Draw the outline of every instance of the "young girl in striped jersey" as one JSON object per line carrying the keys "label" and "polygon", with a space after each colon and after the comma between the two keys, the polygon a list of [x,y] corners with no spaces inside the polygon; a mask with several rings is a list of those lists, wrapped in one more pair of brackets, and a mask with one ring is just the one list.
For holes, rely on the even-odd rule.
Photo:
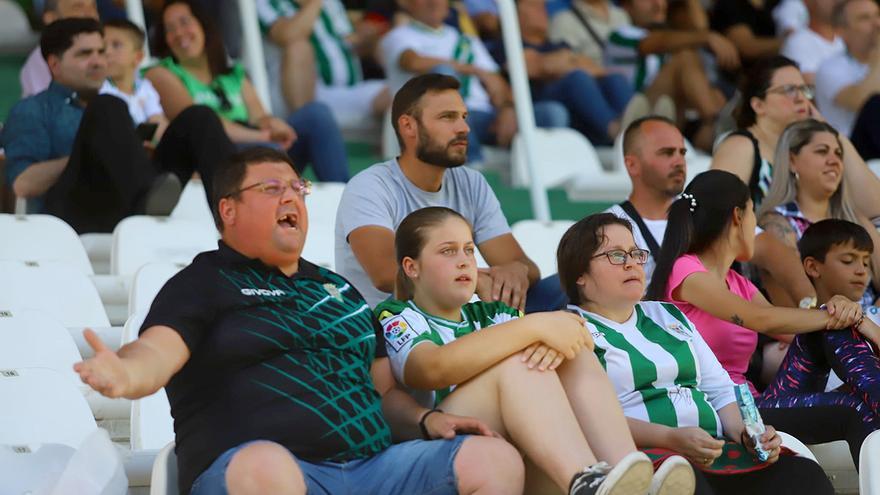
{"label": "young girl in striped jersey", "polygon": [[[557,488],[571,494],[601,494],[640,495],[647,493],[652,480],[652,465],[644,454],[637,451],[611,385],[594,355],[589,350],[593,345],[580,317],[566,312],[539,313],[526,316],[499,302],[468,302],[474,294],[477,274],[471,226],[455,211],[437,206],[411,212],[397,228],[395,242],[399,267],[397,298],[379,304],[375,310],[381,323],[393,371],[398,381],[410,388],[429,392],[425,405],[455,414],[479,418],[512,442],[538,469],[527,474],[527,493],[537,493],[544,473]],[[653,493],[674,494],[693,493],[693,475],[685,460],[678,458],[656,479]],[[429,409],[422,417],[422,422],[432,419]]]}
{"label": "young girl in striped jersey", "polygon": [[591,215],[573,225],[562,238],[557,254],[560,281],[571,302],[569,310],[583,317],[595,343],[594,351],[613,383],[636,444],[658,460],[675,453],[686,456],[695,466],[697,494],[833,493],[832,487],[819,466],[811,460],[780,455],[781,440],[770,425],[760,440],[770,456],[765,464],[752,459],[754,448],[746,433],[734,394],[735,385],[690,320],[672,304],[640,300],[644,291],[645,279],[643,266],[649,254],[635,244],[630,223],[612,214]]}

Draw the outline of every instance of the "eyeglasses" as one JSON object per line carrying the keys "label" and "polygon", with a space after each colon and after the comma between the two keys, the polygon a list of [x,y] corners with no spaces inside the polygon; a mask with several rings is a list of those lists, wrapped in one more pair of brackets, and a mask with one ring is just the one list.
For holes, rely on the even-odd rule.
{"label": "eyeglasses", "polygon": [[775,88],[768,89],[763,93],[766,94],[774,93],[783,95],[791,99],[795,99],[798,93],[800,93],[807,99],[812,100],[815,95],[815,91],[812,86],[804,84],[800,85],[792,84],[786,84]]}
{"label": "eyeglasses", "polygon": [[622,265],[626,263],[627,256],[631,257],[638,265],[643,265],[647,262],[650,252],[644,249],[637,248],[627,252],[622,249],[614,249],[594,255],[592,258],[597,258],[602,256],[606,256],[612,265]]}
{"label": "eyeglasses", "polygon": [[278,179],[269,179],[241,188],[228,195],[233,196],[248,190],[255,189],[262,193],[272,196],[280,196],[284,194],[288,188],[292,189],[294,193],[303,198],[311,193],[312,182],[307,179],[292,179],[285,181]]}

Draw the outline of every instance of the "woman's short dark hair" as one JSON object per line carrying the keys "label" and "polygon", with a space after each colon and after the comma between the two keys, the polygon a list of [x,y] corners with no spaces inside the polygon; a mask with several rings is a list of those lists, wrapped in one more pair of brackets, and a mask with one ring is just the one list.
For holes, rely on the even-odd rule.
{"label": "woman's short dark hair", "polygon": [[404,258],[408,257],[414,259],[418,258],[427,241],[427,233],[430,229],[439,225],[449,218],[459,218],[471,228],[470,223],[458,212],[446,207],[426,207],[414,211],[407,215],[395,230],[395,249],[398,268],[395,295],[397,299],[405,300],[413,297],[413,286],[403,269],[402,263]]}
{"label": "woman's short dark hair", "polygon": [[606,240],[605,229],[611,225],[621,225],[632,233],[632,227],[629,221],[611,213],[598,213],[586,217],[577,222],[567,230],[560,241],[557,251],[557,262],[559,279],[563,290],[572,304],[578,304],[583,303],[577,280],[580,276],[590,271],[590,264],[592,257],[599,249]]}
{"label": "woman's short dark hair", "polygon": [[188,6],[193,16],[199,23],[204,33],[205,44],[204,49],[208,62],[212,77],[227,73],[232,70],[221,35],[212,17],[207,14],[198,1],[194,0],[169,0],[163,5],[160,22],[156,26],[153,42],[153,50],[158,57],[172,57],[177,61],[166,40],[166,29],[164,25],[164,15],[170,6],[181,4]]}
{"label": "woman's short dark hair", "polygon": [[757,117],[751,105],[752,97],[762,98],[766,97],[766,92],[770,87],[773,77],[778,70],[785,67],[792,67],[799,70],[797,63],[783,55],[776,55],[758,61],[750,71],[743,77],[740,89],[741,97],[739,106],[735,113],[736,123],[739,128],[744,129],[754,124]]}

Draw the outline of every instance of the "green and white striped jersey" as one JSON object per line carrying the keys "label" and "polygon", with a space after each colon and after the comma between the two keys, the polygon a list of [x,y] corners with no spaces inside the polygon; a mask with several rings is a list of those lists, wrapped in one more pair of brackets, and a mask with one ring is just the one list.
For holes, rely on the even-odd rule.
{"label": "green and white striped jersey", "polygon": [[[500,302],[485,302],[479,301],[466,304],[461,309],[462,321],[456,322],[431,315],[422,310],[412,301],[388,300],[377,305],[375,312],[382,327],[387,351],[394,376],[401,384],[406,384],[404,374],[406,361],[412,349],[421,343],[428,342],[441,346],[473,332],[489,326],[509,321],[521,317],[521,312]],[[434,405],[438,404],[455,389],[451,387],[434,391]]]}
{"label": "green and white striped jersey", "polygon": [[[360,62],[345,38],[352,33],[353,29],[344,6],[340,0],[321,0],[323,4],[319,15],[316,20],[310,39],[314,49],[317,65],[317,71],[320,82],[326,86],[337,87],[353,86],[363,80]],[[296,15],[300,8],[298,3],[293,0],[256,0],[257,14],[262,28],[265,34],[278,19]]]}
{"label": "green and white striped jersey", "polygon": [[613,384],[626,416],[672,427],[699,427],[716,437],[722,437],[723,431],[717,411],[735,400],[733,382],[691,322],[672,304],[657,302],[642,302],[637,304],[630,319],[621,324],[571,305],[567,307],[583,317],[595,343],[595,351]]}
{"label": "green and white striped jersey", "polygon": [[[410,50],[421,56],[469,64],[488,72],[497,73],[500,69],[480,39],[463,33],[451,26],[443,24],[435,29],[417,21],[412,21],[394,28],[379,43],[386,62],[386,72],[391,92],[396,93],[406,82],[417,74],[406,71],[401,67],[399,62],[403,53]],[[460,92],[469,110],[489,111],[493,109],[489,94],[478,78],[474,76],[464,76],[459,78],[461,83]]]}
{"label": "green and white striped jersey", "polygon": [[643,55],[639,54],[638,45],[648,35],[650,31],[631,25],[624,25],[612,31],[608,39],[605,50],[605,66],[612,72],[623,74],[632,84],[635,91],[641,91],[650,86],[660,69],[663,60],[661,56],[656,54]]}

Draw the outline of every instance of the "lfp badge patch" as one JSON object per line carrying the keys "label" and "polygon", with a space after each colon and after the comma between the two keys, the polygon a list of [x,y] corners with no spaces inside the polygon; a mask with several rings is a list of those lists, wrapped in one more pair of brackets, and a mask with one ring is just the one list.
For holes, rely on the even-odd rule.
{"label": "lfp badge patch", "polygon": [[397,353],[407,344],[414,340],[417,335],[416,331],[410,326],[402,316],[399,315],[386,320],[383,326],[384,334],[386,340]]}

